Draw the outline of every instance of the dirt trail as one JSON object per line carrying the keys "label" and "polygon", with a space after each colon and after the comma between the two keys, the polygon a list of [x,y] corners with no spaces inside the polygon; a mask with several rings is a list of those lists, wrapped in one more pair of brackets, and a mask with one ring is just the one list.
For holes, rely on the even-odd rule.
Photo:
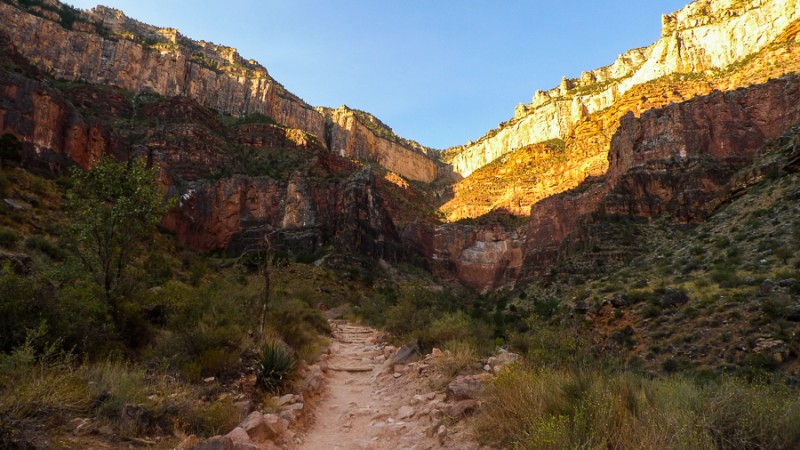
{"label": "dirt trail", "polygon": [[296,450],[407,449],[419,450],[438,448],[466,449],[478,447],[471,443],[463,427],[442,425],[444,419],[437,408],[443,403],[444,394],[433,392],[413,366],[400,366],[401,372],[394,372],[387,360],[394,357],[391,348],[381,345],[379,332],[370,328],[335,320],[330,356],[325,362],[328,367],[323,395],[312,414],[310,427],[298,437],[301,443],[295,446]]}

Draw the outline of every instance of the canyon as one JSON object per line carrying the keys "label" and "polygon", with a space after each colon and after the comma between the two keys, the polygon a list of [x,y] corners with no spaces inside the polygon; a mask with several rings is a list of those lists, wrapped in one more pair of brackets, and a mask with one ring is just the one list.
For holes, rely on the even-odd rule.
{"label": "canyon", "polygon": [[701,222],[728,198],[735,174],[753,163],[756,149],[797,123],[797,62],[800,3],[787,0],[699,0],[663,18],[661,38],[651,46],[625,52],[612,65],[587,72],[549,91],[538,91],[529,105],[520,105],[511,119],[476,142],[439,152],[402,138],[374,116],[351,108],[312,107],[283,87],[258,62],[243,59],[235,49],[184,37],[176,29],[152,27],[105,6],[75,13],[54,0],[29,8],[14,0],[0,2],[2,65],[0,73],[0,134],[10,134],[24,144],[23,165],[57,175],[75,164],[88,169],[106,153],[122,159],[139,156],[160,167],[160,184],[180,201],[162,223],[190,248],[240,253],[258,244],[266,232],[278,231],[283,245],[295,254],[314,254],[329,246],[389,261],[420,260],[438,277],[462,283],[480,292],[516,286],[559,260],[583,225],[594,216],[667,217],[676,222]]}

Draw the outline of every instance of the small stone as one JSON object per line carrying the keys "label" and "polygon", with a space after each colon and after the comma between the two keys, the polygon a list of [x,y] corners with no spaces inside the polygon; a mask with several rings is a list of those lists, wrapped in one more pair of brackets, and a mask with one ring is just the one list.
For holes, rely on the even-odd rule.
{"label": "small stone", "polygon": [[457,400],[470,399],[476,399],[480,394],[485,384],[491,377],[489,374],[484,373],[477,375],[464,375],[456,377],[453,381],[449,383],[447,388],[448,394]]}
{"label": "small stone", "polygon": [[294,403],[295,399],[293,394],[286,394],[278,399],[277,404],[277,406],[283,406],[289,404]]}
{"label": "small stone", "polygon": [[411,418],[415,413],[415,411],[413,407],[409,406],[404,406],[398,409],[398,415],[397,417],[399,421],[407,418]]}
{"label": "small stone", "polygon": [[448,411],[450,417],[460,419],[473,412],[478,408],[480,404],[477,400],[471,399],[466,399],[468,400],[463,400],[451,405]]}
{"label": "small stone", "polygon": [[215,377],[208,377],[203,379],[203,381],[206,383],[210,383],[215,381]]}
{"label": "small stone", "polygon": [[436,437],[439,444],[440,445],[444,445],[444,441],[446,437],[447,433],[447,429],[445,425],[440,425],[436,433]]}
{"label": "small stone", "polygon": [[190,450],[234,450],[234,444],[230,437],[224,436],[215,436],[205,441],[190,448]]}
{"label": "small stone", "polygon": [[240,427],[236,427],[225,436],[229,437],[234,443],[238,442],[245,443],[253,443],[252,439],[244,429]]}
{"label": "small stone", "polygon": [[298,403],[293,403],[282,407],[283,410],[287,410],[302,411],[304,407],[304,404],[300,402],[296,402]]}
{"label": "small stone", "polygon": [[244,419],[239,425],[250,437],[252,439],[256,441],[260,441],[269,439],[273,437],[273,433],[265,421],[264,417],[260,411],[254,411]]}

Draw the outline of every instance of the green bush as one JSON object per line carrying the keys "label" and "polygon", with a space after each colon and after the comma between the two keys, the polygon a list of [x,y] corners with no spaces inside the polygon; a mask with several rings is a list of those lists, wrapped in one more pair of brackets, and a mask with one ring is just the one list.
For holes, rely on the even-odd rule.
{"label": "green bush", "polygon": [[8,249],[12,249],[16,246],[18,239],[19,241],[19,236],[14,232],[10,230],[4,229],[0,229],[0,247]]}
{"label": "green bush", "polygon": [[267,320],[270,328],[276,332],[284,342],[294,349],[305,359],[313,359],[318,349],[320,334],[330,334],[331,330],[329,323],[318,309],[311,307],[303,301],[294,299],[278,303],[269,310]]}
{"label": "green bush", "polygon": [[66,256],[65,252],[60,248],[56,246],[44,237],[39,235],[35,235],[27,238],[25,242],[25,247],[30,250],[35,250],[40,252],[57,261],[63,260]]}
{"label": "green bush", "polygon": [[281,342],[273,340],[264,344],[261,348],[257,369],[257,381],[260,386],[268,392],[278,392],[290,382],[293,378],[296,366],[296,359],[291,349],[286,345]]}

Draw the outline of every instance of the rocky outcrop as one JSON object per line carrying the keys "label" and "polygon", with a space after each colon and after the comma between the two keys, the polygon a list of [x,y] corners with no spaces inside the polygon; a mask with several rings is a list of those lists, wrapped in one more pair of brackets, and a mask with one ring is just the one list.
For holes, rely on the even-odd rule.
{"label": "rocky outcrop", "polygon": [[[430,183],[437,177],[437,165],[427,153],[431,151],[415,143],[401,144],[400,139],[393,134],[390,129],[366,113],[358,114],[354,111],[343,106],[338,109],[327,109],[323,111],[329,119],[330,124],[327,144],[330,150],[343,157],[376,162],[387,169],[412,180]],[[387,134],[387,138],[379,137],[374,130],[379,130]]]}
{"label": "rocky outcrop", "polygon": [[511,286],[522,268],[525,241],[524,230],[507,231],[502,225],[477,226],[456,224],[435,225],[417,222],[409,225],[404,232],[403,239],[412,254],[424,255],[432,272],[440,278],[456,280],[478,291]]}
{"label": "rocky outcrop", "polygon": [[373,257],[395,260],[400,257],[402,250],[399,238],[377,192],[375,178],[368,167],[342,180],[321,180],[299,173],[284,182],[265,177],[236,176],[218,181],[203,181],[189,186],[181,197],[179,206],[166,217],[164,225],[175,232],[187,246],[197,249],[213,249],[226,248],[234,254],[258,247],[265,233],[278,230],[280,243],[295,253],[313,253],[323,246],[335,241],[348,250]]}
{"label": "rocky outcrop", "polygon": [[130,19],[117,10],[100,6],[82,14],[68,26],[55,11],[62,7],[56,2],[53,10],[41,10],[38,15],[0,1],[0,19],[9,38],[20,54],[41,70],[59,79],[109,85],[133,92],[149,92],[168,97],[179,96],[188,97],[205,106],[236,116],[262,114],[285,126],[305,131],[324,143],[334,144],[330,149],[340,154],[379,163],[409,179],[430,182],[436,175],[436,165],[430,157],[409,143],[385,138],[364,127],[334,115],[330,117],[307,104],[269,76],[266,69],[253,60],[245,60],[232,48],[188,39],[172,28],[158,28]]}
{"label": "rocky outcrop", "polygon": [[11,42],[0,33],[0,117],[0,134],[12,134],[24,144],[26,150],[22,155],[22,164],[27,167],[33,167],[52,173],[60,173],[73,161],[84,167],[88,167],[99,158],[108,145],[109,137],[107,131],[100,126],[98,122],[80,115],[72,104],[64,99],[61,93],[44,81],[38,71],[16,52]]}
{"label": "rocky outcrop", "polygon": [[634,86],[671,74],[684,73],[696,74],[723,69],[758,51],[781,35],[787,27],[800,18],[800,3],[796,0],[700,0],[675,13],[663,17],[662,37],[649,47],[631,50],[621,55],[612,65],[584,73],[577,79],[564,79],[559,87],[546,92],[538,91],[530,104],[519,106],[513,118],[474,143],[446,151],[446,160],[452,164],[454,172],[465,177],[500,156],[528,145],[556,138],[565,138],[582,118],[609,107]]}
{"label": "rocky outcrop", "polygon": [[[238,76],[218,72],[195,61],[180,49],[151,48],[128,39],[108,39],[98,34],[65,29],[61,24],[36,16],[4,3],[0,3],[0,18],[6,26],[4,32],[8,34],[20,53],[38,67],[48,71],[57,78],[111,85],[135,92],[148,91],[164,96],[188,96],[207,106],[236,115],[258,113],[266,115],[285,125],[306,130],[317,136],[324,136],[324,118],[312,108],[287,91],[263,70],[253,70]],[[99,7],[92,12],[99,24],[122,31],[118,23],[125,22],[120,11]]]}
{"label": "rocky outcrop", "polygon": [[781,135],[792,126],[800,122],[800,77],[789,76],[760,85],[728,92],[717,92],[685,102],[646,112],[639,119],[630,114],[625,117],[612,140],[608,172],[605,176],[588,180],[576,189],[543,200],[532,207],[525,248],[525,271],[536,272],[557,261],[564,243],[580,226],[594,215],[620,215],[642,217],[666,216],[679,223],[696,223],[705,219],[730,196],[732,179],[737,172],[752,163],[758,149],[767,141]]}

